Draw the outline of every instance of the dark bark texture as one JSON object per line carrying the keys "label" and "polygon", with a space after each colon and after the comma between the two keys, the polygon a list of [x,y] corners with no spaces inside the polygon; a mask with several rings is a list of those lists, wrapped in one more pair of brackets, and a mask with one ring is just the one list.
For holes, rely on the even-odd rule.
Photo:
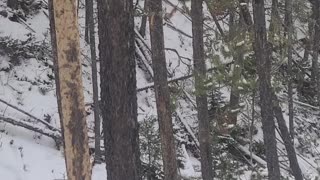
{"label": "dark bark texture", "polygon": [[312,74],[313,82],[315,82],[317,88],[316,89],[318,93],[317,94],[317,104],[320,105],[320,83],[319,64],[319,59],[320,41],[320,0],[314,0],[312,6],[313,4],[313,15],[315,24],[314,25],[313,47],[312,56]]}
{"label": "dark bark texture", "polygon": [[273,96],[273,108],[274,114],[277,120],[280,131],[281,136],[283,140],[287,153],[290,164],[290,166],[292,173],[294,176],[296,180],[303,180],[303,178],[301,170],[298,163],[296,154],[292,140],[287,127],[286,122],[283,116],[281,107],[280,106],[279,102],[276,95],[274,93]]}
{"label": "dark bark texture", "polygon": [[292,0],[286,0],[285,3],[285,31],[287,35],[287,48],[288,68],[288,95],[289,101],[288,99],[289,109],[289,130],[291,138],[292,139],[294,139],[294,118],[293,99],[293,91],[292,82],[293,78],[292,65],[292,55],[293,49],[292,45],[293,35],[293,27],[292,12],[293,4]]}
{"label": "dark bark texture", "polygon": [[176,153],[173,132],[172,113],[170,107],[170,97],[169,90],[167,82],[167,73],[165,53],[164,44],[163,23],[162,14],[162,0],[149,0],[149,22],[151,42],[152,58],[152,62],[154,74],[154,78],[156,101],[157,111],[160,131],[161,145],[163,159],[164,171],[164,180],[178,180],[178,175],[177,170],[178,170],[176,158]]}
{"label": "dark bark texture", "polygon": [[144,36],[145,38],[146,31],[147,19],[149,11],[148,8],[148,1],[150,0],[145,0],[144,3],[144,11],[143,13],[140,27],[139,32],[143,38]]}
{"label": "dark bark texture", "polygon": [[212,163],[211,150],[210,125],[208,115],[208,110],[207,95],[206,88],[204,83],[206,76],[206,68],[204,56],[203,26],[203,8],[202,6],[203,0],[192,0],[191,3],[192,30],[193,38],[193,53],[195,76],[196,94],[197,114],[199,125],[199,138],[200,146],[201,166],[202,176],[204,180],[213,180],[213,175]]}
{"label": "dark bark texture", "polygon": [[101,99],[102,105],[101,110],[103,121],[104,138],[107,174],[108,180],[136,180],[140,179],[140,166],[138,133],[137,110],[136,76],[134,52],[134,30],[133,7],[133,2],[125,0],[98,0],[99,36],[99,44],[101,67],[100,76],[101,74]]}
{"label": "dark bark texture", "polygon": [[257,68],[259,79],[260,104],[261,108],[262,127],[264,136],[264,143],[266,151],[266,159],[268,168],[268,172],[269,180],[280,180],[280,173],[278,157],[277,152],[277,148],[275,132],[275,123],[273,118],[272,101],[271,74],[270,76],[271,68],[271,59],[269,55],[269,51],[270,47],[268,46],[267,39],[264,4],[264,0],[253,0],[253,6],[254,28],[254,42],[253,46],[257,63]]}
{"label": "dark bark texture", "polygon": [[100,124],[101,124],[100,119],[100,115],[98,95],[99,91],[98,89],[97,66],[96,48],[95,37],[94,13],[94,9],[93,0],[86,0],[86,5],[88,20],[89,32],[90,52],[91,52],[92,68],[91,66],[92,74],[93,93],[94,113],[94,121],[95,127],[94,125],[95,143],[95,158],[94,158],[96,163],[100,163],[101,155],[100,143],[101,139],[101,135]]}

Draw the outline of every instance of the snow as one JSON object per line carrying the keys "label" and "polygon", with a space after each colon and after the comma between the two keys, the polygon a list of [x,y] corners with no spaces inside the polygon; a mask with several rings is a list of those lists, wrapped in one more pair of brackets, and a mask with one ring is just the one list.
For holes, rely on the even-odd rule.
{"label": "snow", "polygon": [[[45,180],[66,179],[66,172],[63,152],[56,149],[54,141],[50,138],[43,136],[22,128],[18,128],[7,123],[0,121],[0,171],[1,179],[8,180]],[[50,125],[59,129],[60,124],[57,106],[54,83],[47,75],[53,72],[41,62],[34,58],[22,60],[20,65],[14,66],[10,72],[2,71],[11,67],[8,57],[0,52],[0,98],[40,119],[47,115],[51,117]],[[176,49],[180,56],[192,60],[192,38],[173,30],[170,26],[175,27],[188,35],[192,35],[191,18],[177,11],[164,27],[165,43],[166,48]],[[43,11],[27,20],[27,25],[35,31],[35,34],[24,25],[13,22],[4,17],[0,16],[0,37],[9,37],[20,40],[24,40],[28,38],[27,34],[32,33],[39,42],[48,40],[48,30],[49,26],[48,19]],[[189,132],[195,144],[199,146],[197,135],[198,122],[195,108],[194,87],[193,79],[191,78],[180,83],[180,88],[184,89],[183,95],[187,98],[179,98],[174,102],[177,106],[175,111],[185,129]],[[169,80],[191,74],[193,62],[185,59],[182,61],[173,51],[166,50],[167,67],[171,76]],[[143,121],[146,117],[157,116],[154,93],[152,89],[138,92],[138,120]],[[87,66],[82,66],[85,98],[86,103],[92,102],[92,89],[90,60],[85,56],[90,56],[88,46],[83,40],[83,27],[81,31],[82,62]],[[185,168],[180,170],[181,175],[186,178],[199,178],[201,175],[199,159],[194,157],[186,148],[185,143],[180,146],[183,155]],[[311,178],[315,178],[318,173],[316,169],[320,166],[319,157],[309,157],[299,152],[299,161],[302,171]],[[296,118],[306,123],[314,123],[317,119],[316,113],[309,109],[320,110],[316,107],[295,100],[296,106],[308,108],[309,117],[305,118],[301,116]],[[2,116],[12,117],[16,119],[26,120],[28,117],[1,103],[0,104],[0,112]],[[105,164],[93,166],[92,176],[93,180],[106,180]],[[137,88],[153,85],[146,77],[145,71],[137,67]],[[255,124],[258,129],[257,134],[253,137],[254,141],[259,142],[263,141],[263,136],[260,122],[256,120]],[[220,51],[222,47],[225,51],[229,51],[228,46],[222,46],[214,53],[224,62],[231,62],[231,58],[223,58]],[[214,23],[206,21],[206,30],[212,34],[209,38],[216,38],[215,33],[211,27],[215,27]],[[224,87],[220,91],[228,102],[230,91],[228,87]],[[166,13],[170,13],[174,7],[165,1],[163,2]],[[240,179],[249,179],[253,172],[248,169]],[[261,164],[266,164],[262,158],[252,153],[253,158]],[[80,27],[84,26],[84,11],[80,10]],[[301,134],[314,141],[314,132],[307,133]],[[182,8],[180,0],[169,0],[172,4]],[[244,152],[250,154],[248,146],[238,146]],[[92,126],[93,114],[88,117],[89,130]],[[33,121],[29,123],[44,129],[44,125],[38,124]],[[207,64],[209,69],[214,66],[208,57]],[[51,82],[47,85],[40,84],[35,80]],[[150,46],[148,32],[144,42]],[[239,106],[251,108],[246,103],[241,102]],[[259,169],[261,174],[267,174],[266,169]],[[241,46],[246,42],[242,41],[235,45]],[[227,25],[222,22],[221,27],[226,29]],[[301,143],[295,139],[296,148]],[[213,86],[214,82],[209,82],[206,86]],[[320,151],[319,147],[314,147],[313,151]],[[143,59],[145,64],[150,64],[147,59]],[[136,18],[137,28],[139,23],[139,18]],[[148,66],[148,70],[152,73],[152,67]],[[247,80],[243,78],[242,82],[247,84]],[[246,3],[241,3],[240,6],[246,6]],[[284,113],[286,121],[289,118]],[[91,139],[90,146],[94,145]],[[189,8],[191,3],[186,3]],[[283,108],[287,113],[287,107]],[[280,148],[284,147],[278,143]],[[140,1],[141,6],[144,1]],[[174,121],[179,121],[176,117]],[[92,131],[88,134],[92,136]],[[178,134],[176,138],[181,138]],[[52,65],[51,61],[47,62]]]}

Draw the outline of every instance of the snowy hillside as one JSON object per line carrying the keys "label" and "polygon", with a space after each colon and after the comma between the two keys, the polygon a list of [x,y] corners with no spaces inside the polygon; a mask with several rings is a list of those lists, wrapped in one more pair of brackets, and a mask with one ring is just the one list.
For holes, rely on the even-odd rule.
{"label": "snowy hillside", "polygon": [[[57,141],[49,136],[60,135],[60,125],[56,97],[50,39],[48,13],[46,1],[36,0],[42,5],[35,13],[28,15],[25,22],[9,20],[16,13],[6,6],[8,0],[0,0],[0,179],[7,180],[49,180],[66,179],[66,172],[63,151],[57,149]],[[199,158],[198,123],[196,114],[193,77],[170,83],[172,91],[177,92],[173,96],[175,108],[174,115],[174,123],[175,137],[177,141],[179,161],[182,165],[180,170],[181,176],[187,179],[200,179],[201,175]],[[166,53],[169,81],[192,74],[192,32],[190,16],[185,13],[184,4],[177,0],[164,0],[163,3],[166,13],[170,13],[174,8],[178,9],[164,25]],[[317,179],[320,175],[320,135],[319,108],[301,102],[296,98],[295,105],[296,117],[296,134],[295,145],[300,165],[306,179]],[[153,85],[150,48],[149,36],[147,32],[146,38],[136,36],[138,107],[138,120],[142,124],[156,116],[156,106],[153,88],[145,88]],[[232,179],[248,179],[254,174],[263,179],[266,172],[265,161],[263,155],[263,147],[257,145],[263,141],[262,135],[261,124],[258,117],[255,123],[257,131],[252,140],[257,144],[253,156],[256,163],[248,162],[249,144],[240,142],[241,138],[225,137],[226,141],[235,141],[234,148],[245,158],[237,160],[236,155],[225,152],[218,154],[215,160],[217,168],[225,160],[231,156],[232,162],[224,167],[235,166],[239,169]],[[93,132],[91,65],[89,45],[84,41],[84,30],[85,12],[81,3],[79,13],[82,51],[81,51],[85,101],[89,128],[90,147],[94,147]],[[231,62],[230,58],[223,58],[222,44],[207,10],[205,9],[207,40],[218,39],[214,42],[217,47],[216,56],[221,57],[223,63]],[[239,116],[241,126],[245,129],[250,123],[251,102],[249,96],[241,99],[243,106]],[[289,167],[284,147],[278,133],[278,145],[283,177],[294,179],[288,172]],[[4,118],[8,121],[13,120],[47,131],[48,137],[4,121]],[[93,180],[106,180],[105,163],[93,167]],[[221,85],[218,90],[224,103],[229,101],[230,88],[226,85]],[[217,65],[208,58],[207,67],[211,68]],[[136,29],[140,27],[141,17],[136,17]],[[285,119],[288,120],[286,103],[283,107]],[[221,25],[224,30],[228,30],[226,23],[221,19]],[[285,94],[280,94],[281,99],[284,103],[287,99]],[[143,7],[143,0],[138,4]],[[188,1],[185,6],[191,7]],[[145,137],[141,134],[142,142]],[[226,152],[228,148],[222,147]]]}

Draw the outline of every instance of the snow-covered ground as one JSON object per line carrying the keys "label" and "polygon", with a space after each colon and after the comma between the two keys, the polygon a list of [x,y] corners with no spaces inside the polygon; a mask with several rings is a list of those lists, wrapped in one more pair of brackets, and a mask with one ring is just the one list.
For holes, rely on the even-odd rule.
{"label": "snow-covered ground", "polygon": [[[62,151],[57,150],[54,140],[31,131],[5,123],[0,120],[0,179],[7,180],[51,180],[66,179],[64,156]],[[52,79],[53,71],[48,67],[52,64],[51,60],[43,60],[36,57],[20,60],[20,64],[13,66],[9,63],[9,57],[4,53],[0,52],[0,99],[5,101],[27,112],[40,119],[47,119],[48,124],[59,129],[60,125],[56,101],[54,80]],[[192,61],[192,39],[187,35],[191,35],[191,22],[189,17],[177,11],[164,26],[166,53],[168,70],[172,78],[180,77],[192,73]],[[27,26],[12,21],[0,15],[0,38],[9,37],[15,40],[27,40],[31,34],[35,38],[33,42],[44,43],[50,43],[49,30],[49,22],[46,15],[47,10],[43,9],[37,14],[27,19]],[[197,125],[193,84],[192,79],[188,79],[178,85],[184,89],[183,93],[186,98],[177,98],[176,102],[177,108],[175,121],[180,123],[175,123],[175,128],[185,127],[189,132],[196,132]],[[86,103],[92,103],[92,92],[90,58],[89,48],[84,39],[84,11],[80,10],[81,43],[82,51],[84,92]],[[141,122],[147,117],[156,115],[154,92],[151,90],[138,92],[138,118]],[[200,178],[200,163],[183,144],[179,147],[184,160],[184,169],[179,170],[185,178]],[[300,164],[304,174],[312,179],[319,175],[319,156],[314,157],[298,150]],[[19,120],[23,120],[44,128],[43,124],[37,123],[29,117],[0,102],[0,116],[10,117]],[[146,71],[137,66],[137,87],[141,88],[153,84],[146,76]],[[95,165],[92,172],[93,180],[106,180],[105,164]],[[171,4],[164,0],[164,9],[169,14],[176,5],[182,9],[182,4],[177,0],[170,0]],[[249,179],[252,171],[246,171],[238,179]],[[262,132],[260,128],[253,140],[262,141]],[[313,153],[319,155],[320,147],[308,146]],[[89,130],[93,128],[92,113],[88,118]],[[315,139],[311,130],[301,134],[298,136],[309,135],[311,139]],[[0,11],[6,9],[5,0],[0,0]],[[307,119],[312,123],[316,120],[316,116],[308,115]],[[196,133],[190,135],[196,145],[197,143]],[[230,91],[225,87],[222,93],[227,95]],[[185,58],[179,59],[177,53],[169,49],[176,49],[179,55]],[[173,26],[184,33],[179,33],[171,28]],[[139,27],[140,18],[136,18],[136,26]],[[176,137],[180,138],[184,136],[177,133]],[[214,26],[209,21],[207,26]],[[309,109],[305,112],[315,113]],[[12,66],[10,71],[4,70]],[[139,2],[143,8],[143,1]],[[221,27],[226,28],[224,22]],[[297,141],[296,148],[300,145]],[[278,145],[281,150],[283,145]],[[243,148],[248,151],[248,146]],[[208,61],[208,65],[213,64]],[[88,134],[92,136],[92,131]],[[319,140],[314,140],[319,143]],[[90,145],[93,145],[91,140]]]}

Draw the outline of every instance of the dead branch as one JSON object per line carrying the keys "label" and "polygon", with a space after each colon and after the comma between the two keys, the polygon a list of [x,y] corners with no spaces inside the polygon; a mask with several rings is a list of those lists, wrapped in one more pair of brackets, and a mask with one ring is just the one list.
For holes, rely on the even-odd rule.
{"label": "dead branch", "polygon": [[49,130],[54,131],[60,133],[62,132],[58,129],[52,126],[52,125],[45,121],[40,119],[25,111],[19,108],[18,107],[11,104],[1,99],[0,98],[0,102],[7,105],[8,106],[28,116],[40,123],[46,126]]}
{"label": "dead branch", "polygon": [[36,132],[51,138],[55,140],[57,147],[62,144],[62,138],[60,133],[55,131],[49,130],[25,121],[17,120],[14,119],[9,117],[5,117],[1,115],[0,116],[0,120],[4,121],[5,122],[9,123],[16,126],[22,127],[29,130]]}

